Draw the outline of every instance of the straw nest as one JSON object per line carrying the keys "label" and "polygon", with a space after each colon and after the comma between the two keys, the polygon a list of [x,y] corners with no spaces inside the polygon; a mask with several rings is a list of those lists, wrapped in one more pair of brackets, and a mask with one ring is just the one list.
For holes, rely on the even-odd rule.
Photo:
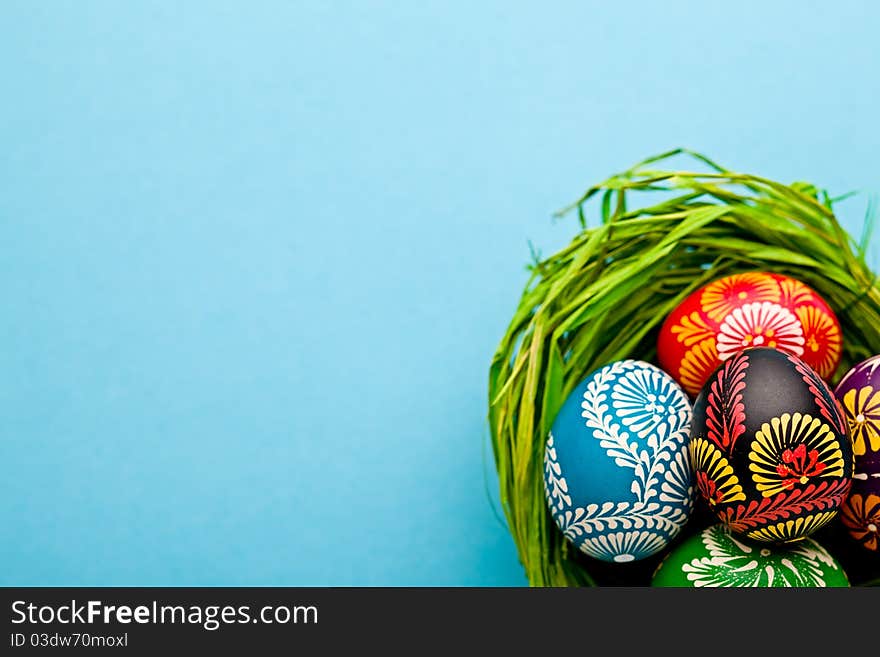
{"label": "straw nest", "polygon": [[[548,512],[543,491],[543,452],[548,431],[561,404],[577,383],[597,368],[624,357],[656,362],[656,336],[664,319],[687,295],[710,281],[726,275],[757,270],[776,272],[802,280],[824,297],[840,319],[844,340],[842,364],[828,382],[833,385],[850,366],[880,351],[880,283],[866,262],[871,220],[858,240],[844,229],[833,212],[836,199],[809,183],[785,184],[754,175],[733,172],[694,152],[677,150],[647,160],[594,186],[559,216],[576,213],[580,227],[567,247],[546,258],[534,258],[530,277],[515,312],[491,362],[489,374],[489,422],[503,510],[529,583],[534,586],[647,585],[661,555],[631,564],[607,564],[585,557],[567,543]],[[880,562],[852,548],[837,526],[815,537],[841,561],[853,585],[876,583]],[[674,156],[689,157],[697,170],[663,170],[662,165]],[[678,540],[709,521],[698,506]]]}

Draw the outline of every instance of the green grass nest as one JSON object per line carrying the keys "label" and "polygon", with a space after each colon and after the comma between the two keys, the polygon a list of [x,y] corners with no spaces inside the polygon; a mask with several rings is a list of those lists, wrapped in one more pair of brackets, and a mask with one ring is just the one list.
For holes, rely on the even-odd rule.
{"label": "green grass nest", "polygon": [[[658,556],[630,564],[606,564],[580,554],[559,532],[547,508],[543,488],[543,459],[545,440],[559,407],[575,385],[592,371],[617,359],[632,358],[655,362],[657,332],[668,313],[690,293],[710,281],[729,274],[759,270],[776,272],[798,278],[818,291],[835,311],[843,329],[843,358],[831,385],[852,365],[880,351],[880,283],[865,261],[871,222],[866,219],[863,233],[857,241],[840,224],[832,207],[838,200],[808,183],[784,184],[754,175],[731,172],[698,153],[679,149],[647,160],[590,188],[578,201],[558,214],[576,213],[581,227],[568,246],[544,259],[536,257],[520,302],[491,362],[489,374],[489,423],[503,509],[530,586],[648,586],[655,567],[672,546],[711,521],[699,505],[676,541]],[[853,585],[876,584],[880,573],[880,559],[850,542],[842,528],[834,523],[814,536],[840,561]],[[674,156],[689,156],[701,171],[663,170],[661,165]]]}

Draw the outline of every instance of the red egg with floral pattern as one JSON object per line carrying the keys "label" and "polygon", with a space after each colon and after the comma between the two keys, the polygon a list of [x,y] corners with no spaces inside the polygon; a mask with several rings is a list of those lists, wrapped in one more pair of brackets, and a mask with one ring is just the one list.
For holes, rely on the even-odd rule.
{"label": "red egg with floral pattern", "polygon": [[799,357],[823,378],[828,379],[839,366],[842,349],[842,334],[839,321],[827,302],[815,291],[801,281],[780,274],[763,272],[747,272],[718,279],[691,293],[667,317],[659,332],[657,350],[659,364],[691,395],[696,395],[714,370],[734,354],[746,348],[759,347],[774,348]]}
{"label": "red egg with floral pattern", "polygon": [[774,348],[760,347],[737,351],[712,373],[695,400],[689,449],[699,494],[710,510],[733,532],[759,542],[786,543],[803,539],[835,519],[851,488],[854,464],[853,448],[845,418],[831,390],[815,370],[798,357]]}

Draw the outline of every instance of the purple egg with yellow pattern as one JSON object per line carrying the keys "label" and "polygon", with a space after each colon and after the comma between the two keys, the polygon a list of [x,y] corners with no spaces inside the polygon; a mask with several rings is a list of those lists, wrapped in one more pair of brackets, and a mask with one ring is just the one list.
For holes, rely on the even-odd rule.
{"label": "purple egg with yellow pattern", "polygon": [[855,464],[852,487],[850,493],[841,508],[840,518],[852,537],[868,550],[880,552],[880,355],[876,355],[856,365],[847,372],[835,389],[835,395],[840,403],[851,434]]}

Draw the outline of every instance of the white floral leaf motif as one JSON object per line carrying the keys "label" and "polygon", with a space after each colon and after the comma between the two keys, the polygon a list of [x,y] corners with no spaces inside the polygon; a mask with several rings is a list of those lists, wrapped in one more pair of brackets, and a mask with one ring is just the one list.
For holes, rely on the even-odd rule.
{"label": "white floral leaf motif", "polygon": [[619,368],[615,364],[601,369],[596,373],[588,384],[583,395],[582,408],[582,416],[588,429],[592,429],[593,437],[600,441],[600,445],[619,467],[628,467],[635,468],[639,461],[639,455],[634,443],[629,443],[629,433],[621,431],[619,426],[608,412],[609,408],[606,394],[610,387],[610,382]]}
{"label": "white floral leaf motif", "polygon": [[561,511],[566,507],[571,507],[571,502],[567,481],[561,473],[561,467],[558,462],[553,435],[550,431],[545,450],[545,495],[552,511]]}
{"label": "white floral leaf motif", "polygon": [[657,553],[666,545],[667,540],[663,535],[649,531],[632,531],[630,532],[614,532],[588,538],[580,544],[579,549],[589,556],[607,561],[623,563]]}
{"label": "white floral leaf motif", "polygon": [[557,515],[557,522],[565,535],[574,539],[586,534],[593,534],[603,532],[608,529],[613,529],[619,525],[644,527],[667,533],[670,538],[677,534],[687,517],[687,513],[680,508],[654,503],[633,503],[623,502],[615,504],[608,502],[601,506],[594,504],[572,510],[567,510],[562,514]]}
{"label": "white floral leaf motif", "polygon": [[619,467],[631,470],[632,478],[629,488],[636,500],[580,505],[571,496],[559,465],[552,436],[548,440],[545,456],[545,491],[555,519],[565,536],[587,554],[608,560],[624,560],[641,557],[658,551],[677,535],[689,517],[694,492],[687,445],[690,431],[691,409],[686,394],[669,376],[650,364],[631,360],[617,362],[596,371],[584,387],[581,406],[585,426],[607,456]]}
{"label": "white floral leaf motif", "polygon": [[673,453],[669,466],[664,473],[664,478],[661,488],[660,501],[675,504],[680,504],[690,509],[694,499],[693,476],[691,468],[687,444],[686,443]]}
{"label": "white floral leaf motif", "polygon": [[785,307],[768,301],[746,304],[731,311],[723,320],[717,338],[717,347],[719,358],[723,361],[728,359],[735,353],[747,347],[771,347],[778,348],[798,356],[803,355],[804,338],[802,325],[796,316]]}
{"label": "white floral leaf motif", "polygon": [[[653,365],[631,360],[616,362],[597,371],[588,383],[583,394],[582,413],[585,423],[609,458],[619,467],[633,469],[633,481],[629,489],[638,501],[646,502],[661,495],[667,466],[672,457],[688,441],[691,421],[691,409],[685,393],[670,377]],[[608,412],[613,404],[614,414]]]}
{"label": "white floral leaf motif", "polygon": [[839,566],[828,552],[817,543],[808,543],[800,542],[795,545],[794,550],[805,559],[812,562],[818,562],[837,571]]}
{"label": "white floral leaf motif", "polygon": [[825,562],[826,555],[821,554],[822,549],[815,542],[790,549],[772,550],[766,547],[759,549],[737,540],[724,525],[716,525],[703,531],[701,540],[711,556],[694,559],[682,565],[682,570],[695,587],[735,586],[764,587],[776,586],[799,587],[825,587],[826,583],[819,562]]}

